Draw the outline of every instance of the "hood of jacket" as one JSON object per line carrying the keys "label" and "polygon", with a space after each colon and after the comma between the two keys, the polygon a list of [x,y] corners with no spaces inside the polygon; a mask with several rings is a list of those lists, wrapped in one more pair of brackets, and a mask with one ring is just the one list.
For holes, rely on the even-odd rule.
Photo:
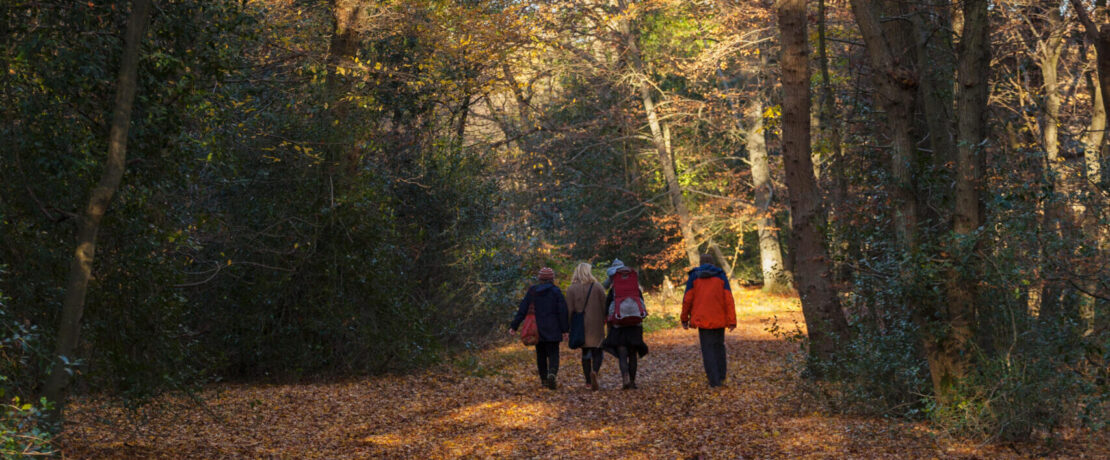
{"label": "hood of jacket", "polygon": [[726,275],[725,274],[722,268],[709,264],[704,264],[689,271],[690,277],[703,278],[707,278]]}
{"label": "hood of jacket", "polygon": [[536,285],[532,289],[535,294],[540,295],[545,295],[556,286],[552,283],[548,282],[544,282]]}
{"label": "hood of jacket", "polygon": [[620,259],[614,259],[612,265],[606,269],[607,275],[611,277],[616,273],[616,271],[622,268],[626,267]]}

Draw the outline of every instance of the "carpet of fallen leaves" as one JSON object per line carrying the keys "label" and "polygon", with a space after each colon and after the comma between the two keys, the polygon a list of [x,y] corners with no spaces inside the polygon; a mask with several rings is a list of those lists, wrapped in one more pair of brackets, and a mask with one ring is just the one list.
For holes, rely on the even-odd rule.
{"label": "carpet of fallen leaves", "polygon": [[167,397],[137,413],[104,403],[86,399],[71,404],[70,421],[61,440],[66,458],[493,458],[1024,458],[1029,457],[1110,458],[1110,447],[1104,432],[1096,438],[1080,432],[1058,434],[1051,448],[1042,443],[994,445],[950,438],[923,423],[826,414],[796,402],[795,381],[781,364],[794,347],[765,331],[773,316],[789,325],[802,320],[796,298],[761,295],[756,289],[738,292],[739,328],[728,336],[729,378],[726,388],[712,390],[706,386],[695,330],[667,329],[646,336],[652,352],[640,362],[639,390],[621,391],[616,363],[608,355],[601,374],[602,390],[594,393],[584,387],[578,352],[563,348],[559,390],[551,391],[539,387],[532,351],[516,342],[413,375],[377,377],[326,384],[266,385],[214,385],[194,399]]}

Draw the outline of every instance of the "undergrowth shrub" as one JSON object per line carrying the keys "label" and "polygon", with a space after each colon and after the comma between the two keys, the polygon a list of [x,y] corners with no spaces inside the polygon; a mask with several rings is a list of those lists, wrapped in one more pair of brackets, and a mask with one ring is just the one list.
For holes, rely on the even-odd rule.
{"label": "undergrowth shrub", "polygon": [[23,402],[18,398],[13,398],[0,404],[0,457],[7,458],[23,458],[46,457],[54,456],[57,452],[52,448],[53,436],[49,428],[46,413],[51,407],[44,398],[37,405]]}
{"label": "undergrowth shrub", "polygon": [[[956,235],[937,228],[923,228],[922,233],[934,232],[909,254],[898,251],[881,221],[873,226],[858,225],[856,244],[862,248],[841,302],[850,321],[849,333],[836,347],[837,353],[824,360],[803,353],[808,345],[803,333],[774,325],[771,331],[799,345],[799,353],[787,370],[809,377],[798,387],[803,396],[836,412],[871,414],[930,420],[938,429],[951,435],[989,441],[1052,438],[1060,427],[1106,428],[1107,415],[1110,329],[1106,327],[1109,302],[1082,289],[1110,285],[1107,272],[1099,268],[1100,250],[1080,232],[1052,231],[1043,221],[1038,206],[1066,206],[1068,198],[1052,192],[1051,184],[1012,180],[987,205],[988,222],[972,236]],[[944,402],[935,395],[925,352],[926,341],[944,340],[951,332],[946,318],[948,282],[957,273],[975,283],[975,308],[968,319],[972,339],[967,343],[967,374]]]}
{"label": "undergrowth shrub", "polygon": [[[41,338],[38,329],[28,323],[16,319],[9,313],[7,305],[8,300],[0,290],[0,458],[18,458],[53,455],[52,438],[44,411],[51,408],[44,399],[34,404],[24,402],[35,391],[36,381],[32,370],[42,364],[46,354],[41,351]],[[4,275],[4,267],[0,265],[0,275]]]}

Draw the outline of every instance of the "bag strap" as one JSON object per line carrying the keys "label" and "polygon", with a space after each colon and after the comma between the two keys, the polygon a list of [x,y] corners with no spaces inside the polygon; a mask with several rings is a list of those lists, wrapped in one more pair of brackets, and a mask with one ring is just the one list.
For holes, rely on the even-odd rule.
{"label": "bag strap", "polygon": [[592,292],[592,288],[595,283],[591,283],[588,289],[587,295],[586,297],[586,301],[585,305],[588,305],[590,299],[590,295]]}

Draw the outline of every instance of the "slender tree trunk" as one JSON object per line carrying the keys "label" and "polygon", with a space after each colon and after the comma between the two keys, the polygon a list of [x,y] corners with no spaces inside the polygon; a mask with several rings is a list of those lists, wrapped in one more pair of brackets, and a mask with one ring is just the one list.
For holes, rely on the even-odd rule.
{"label": "slender tree trunk", "polygon": [[729,278],[730,282],[734,281],[733,278],[733,267],[729,260],[714,240],[715,239],[710,238],[707,243],[711,251],[719,266],[725,271]]}
{"label": "slender tree trunk", "polygon": [[[835,223],[839,214],[838,206],[843,206],[847,197],[847,160],[843,153],[842,126],[835,112],[836,102],[830,75],[826,38],[826,28],[827,18],[825,0],[818,0],[818,32],[817,36],[818,50],[818,62],[821,79],[819,102],[821,119],[820,129],[821,143],[828,151],[830,158],[826,159],[831,163],[829,168],[832,184],[828,209],[830,220]],[[848,264],[840,264],[834,268],[835,279],[840,283],[848,278]],[[841,244],[839,232],[833,232],[834,237],[830,248],[832,252],[848,252],[840,250]]]}
{"label": "slender tree trunk", "polygon": [[[1110,114],[1110,84],[1110,26],[1104,23],[1101,27],[1092,21],[1083,2],[1072,0],[1071,5],[1083,26],[1087,38],[1095,47],[1098,84],[1095,93],[1095,104],[1101,100],[1103,110],[1093,109],[1092,126],[1085,153],[1085,174],[1088,182],[1097,186],[1102,186],[1100,155],[1106,127],[1107,114]],[[1110,245],[1108,230],[1096,224],[1100,217],[1096,214],[1092,216],[1087,216],[1086,220],[1094,233],[1094,239],[1099,251],[1106,251]],[[1096,11],[1100,10],[1105,14],[1106,0],[1099,0],[1095,2]],[[1085,299],[1084,309],[1091,308],[1090,316],[1093,321],[1093,299]],[[1093,212],[1088,207],[1088,213]]]}
{"label": "slender tree trunk", "polygon": [[[362,7],[357,0],[330,0],[332,11],[332,33],[325,62],[327,69],[325,80],[325,89],[328,103],[327,118],[327,128],[342,132],[338,125],[343,123],[346,117],[348,106],[343,100],[344,86],[340,68],[352,62],[357,53],[360,39],[357,30],[357,19],[361,12]],[[359,154],[350,141],[335,142],[348,136],[336,135],[330,150],[329,166],[324,169],[332,183],[339,183],[343,191],[348,178],[357,172]]]}
{"label": "slender tree trunk", "polygon": [[755,218],[759,240],[760,255],[764,290],[770,292],[786,292],[792,289],[791,281],[784,269],[782,251],[779,242],[779,233],[775,224],[771,208],[773,193],[763,121],[763,106],[760,98],[753,98],[748,107],[746,136],[746,146],[748,151],[755,196],[755,202],[759,215]]}
{"label": "slender tree trunk", "polygon": [[464,95],[464,99],[459,110],[459,114],[455,129],[455,134],[458,145],[463,146],[465,139],[464,140],[472,96],[469,93]]}
{"label": "slender tree trunk", "polygon": [[1090,184],[1101,185],[1101,154],[1104,142],[1107,125],[1107,113],[1103,104],[1103,94],[1100,86],[1088,75],[1086,79],[1092,93],[1092,113],[1090,123],[1084,138],[1084,150],[1085,176]]}
{"label": "slender tree trunk", "polygon": [[813,173],[810,150],[810,83],[809,79],[806,5],[805,0],[780,0],[777,7],[782,40],[782,56],[781,60],[783,95],[782,148],[790,197],[790,206],[792,218],[791,250],[796,261],[794,274],[810,341],[810,354],[819,359],[826,359],[836,352],[837,340],[847,335],[847,322],[831,283],[828,258],[822,229],[826,218],[821,198]]}
{"label": "slender tree trunk", "polygon": [[1044,85],[1044,118],[1042,130],[1044,146],[1048,160],[1051,166],[1059,162],[1059,142],[1058,133],[1061,98],[1059,93],[1058,66],[1064,43],[1062,31],[1051,33],[1050,37],[1045,41],[1042,49],[1038,56],[1037,62],[1042,74]]}
{"label": "slender tree trunk", "polygon": [[832,191],[833,201],[840,203],[846,196],[846,180],[844,166],[841,126],[837,119],[835,112],[836,101],[830,77],[826,38],[826,23],[825,0],[819,0],[818,5],[819,14],[818,23],[818,62],[821,79],[819,100],[820,106],[820,135],[822,148],[826,149],[830,158],[826,160],[832,163],[830,170],[833,175],[834,186]]}
{"label": "slender tree trunk", "polygon": [[[698,266],[700,256],[691,215],[683,199],[682,192],[673,163],[670,157],[653,97],[653,88],[647,78],[635,35],[632,31],[631,20],[623,17],[618,24],[620,33],[624,41],[626,62],[633,73],[633,77],[646,113],[652,138],[665,179],[669,198],[678,218],[686,252],[691,266]],[[623,0],[618,2],[622,12],[628,12],[628,4]]]}
{"label": "slender tree trunk", "polygon": [[[1054,235],[1058,239],[1063,239],[1074,220],[1064,197],[1069,194],[1069,174],[1065,166],[1065,160],[1060,155],[1058,132],[1061,100],[1058,73],[1059,60],[1063,50],[1065,34],[1063,22],[1057,9],[1050,9],[1045,14],[1044,33],[1048,36],[1039,43],[1036,62],[1042,75],[1044,96],[1042,131],[1042,140],[1046,154],[1048,181],[1054,193],[1045,206],[1045,217],[1046,231]],[[1066,307],[1063,301],[1063,295],[1067,287],[1060,281],[1050,281],[1045,283],[1045,288],[1041,300],[1041,314],[1051,317],[1065,313]],[[1057,271],[1050,267],[1053,257],[1043,257],[1042,260],[1047,266],[1042,267],[1042,273],[1047,276],[1053,276]]]}
{"label": "slender tree trunk", "polygon": [[[1092,21],[1083,3],[1076,0],[1071,0],[1071,5],[1084,27],[1085,34],[1094,45],[1096,50],[1096,65],[1098,72],[1098,79],[1100,88],[1103,95],[1110,94],[1110,26],[1105,26],[1101,28]],[[1110,98],[1103,97],[1104,112],[1110,113]]]}
{"label": "slender tree trunk", "polygon": [[[1107,113],[1105,109],[1101,88],[1088,73],[1085,77],[1092,94],[1092,115],[1084,140],[1084,177],[1086,181],[1083,187],[1088,189],[1101,186],[1101,157],[1107,123]],[[1104,206],[1100,205],[1086,206],[1083,218],[1083,225],[1086,238],[1094,244],[1095,250],[1105,258],[1107,246],[1105,236],[1105,231],[1099,224],[1100,212],[1105,212]],[[1093,333],[1095,324],[1096,299],[1087,294],[1081,297],[1080,314],[1087,326],[1085,334]],[[1087,292],[1096,292],[1098,288],[1097,280],[1091,279],[1084,282],[1084,287]]]}
{"label": "slender tree trunk", "polygon": [[101,178],[91,192],[87,207],[77,223],[76,248],[67,279],[52,367],[44,388],[44,397],[55,403],[54,418],[60,422],[64,411],[66,391],[70,381],[66,361],[73,361],[79,338],[88,284],[91,278],[100,223],[124,175],[128,135],[134,98],[138,87],[137,77],[142,40],[151,16],[151,0],[134,0],[125,31],[124,46],[117,82],[109,135],[107,158]]}

